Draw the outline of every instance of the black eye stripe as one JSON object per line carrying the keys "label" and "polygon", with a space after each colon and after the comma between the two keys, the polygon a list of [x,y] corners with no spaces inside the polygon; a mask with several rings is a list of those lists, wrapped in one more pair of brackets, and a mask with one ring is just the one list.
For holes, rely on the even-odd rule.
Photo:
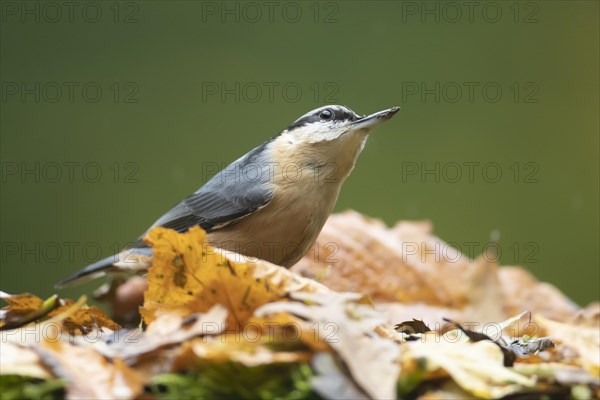
{"label": "black eye stripe", "polygon": [[[289,126],[286,130],[292,130],[303,126],[309,124],[317,122],[321,122],[326,123],[326,122],[345,121],[356,121],[359,117],[352,111],[348,109],[340,107],[332,106],[315,111],[308,115],[299,119]],[[321,116],[323,112],[329,110],[333,115],[331,118],[327,119],[322,118]]]}

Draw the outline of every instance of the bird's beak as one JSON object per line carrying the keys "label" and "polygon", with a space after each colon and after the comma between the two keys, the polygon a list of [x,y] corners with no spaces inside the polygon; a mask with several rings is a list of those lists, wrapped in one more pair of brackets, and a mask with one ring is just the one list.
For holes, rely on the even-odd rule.
{"label": "bird's beak", "polygon": [[395,107],[381,111],[375,113],[361,118],[351,123],[352,128],[357,129],[370,129],[385,121],[386,121],[393,117],[400,109],[400,107]]}

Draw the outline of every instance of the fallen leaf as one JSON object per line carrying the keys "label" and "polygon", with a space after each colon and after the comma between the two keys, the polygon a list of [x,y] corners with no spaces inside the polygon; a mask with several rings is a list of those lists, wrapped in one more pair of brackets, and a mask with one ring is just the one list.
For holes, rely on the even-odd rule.
{"label": "fallen leaf", "polygon": [[[431,311],[436,314],[434,308],[454,310],[454,315],[444,314],[452,319],[475,321],[482,323],[501,320],[524,309],[561,321],[569,320],[579,307],[552,285],[539,281],[522,267],[497,267],[490,255],[472,260],[458,250],[434,235],[432,224],[427,221],[400,221],[390,229],[382,221],[362,215],[354,211],[348,211],[330,216],[311,250],[291,269],[304,276],[317,279],[327,287],[336,291],[359,292],[371,296],[376,303],[400,304],[404,307],[419,305],[429,306]],[[408,315],[412,317],[425,319],[426,315]],[[475,258],[476,254],[468,254]]]}
{"label": "fallen leaf", "polygon": [[11,342],[2,342],[1,348],[0,367],[0,375],[16,375],[42,379],[49,379],[53,376],[48,371],[37,354],[31,348]]}
{"label": "fallen leaf", "polygon": [[256,315],[260,317],[271,314],[284,313],[290,313],[312,322],[320,337],[332,347],[347,367],[353,381],[369,396],[373,398],[394,398],[396,391],[396,383],[399,373],[398,357],[399,353],[399,346],[391,340],[378,336],[375,332],[375,328],[385,322],[385,317],[370,306],[359,303],[363,296],[355,293],[299,293],[291,293],[291,298],[298,301],[266,304],[256,311]]}
{"label": "fallen leaf", "polygon": [[569,321],[579,308],[577,305],[551,284],[540,282],[529,272],[523,268],[506,266],[499,269],[499,278],[504,297],[506,299],[505,310],[508,315],[513,315],[525,309],[557,321]]}
{"label": "fallen leaf", "polygon": [[333,355],[329,353],[318,353],[314,356],[311,364],[315,372],[315,376],[311,377],[311,382],[313,389],[324,398],[329,399],[343,399],[364,400],[368,399],[365,393],[341,370],[341,366],[336,361]]}
{"label": "fallen leaf", "polygon": [[521,363],[517,362],[513,367],[515,371],[525,375],[537,378],[539,381],[556,382],[567,386],[571,386],[579,384],[593,385],[600,388],[600,377],[594,376],[587,370],[579,366],[555,362],[543,362],[532,364]]}
{"label": "fallen leaf", "polygon": [[[461,306],[467,303],[463,293],[459,293],[462,283],[457,277],[459,271],[467,267],[470,261],[446,244],[431,235],[431,224],[427,222],[403,223],[392,229],[388,228],[382,221],[364,216],[354,211],[347,211],[342,213],[330,215],[313,248],[291,269],[299,274],[313,278],[319,276],[321,283],[334,290],[341,291],[361,292],[369,295],[376,301],[395,301],[404,303],[421,302],[428,304]],[[439,274],[440,271],[448,272],[448,279],[444,280]]]}
{"label": "fallen leaf", "polygon": [[540,315],[535,315],[534,320],[539,326],[553,341],[557,341],[562,345],[574,349],[579,355],[581,364],[595,376],[600,376],[600,326],[581,326],[553,321]]}
{"label": "fallen leaf", "polygon": [[90,347],[82,347],[73,345],[63,341],[59,342],[52,342],[44,341],[35,350],[47,366],[52,369],[56,376],[66,379],[68,383],[66,390],[68,399],[89,399],[94,398],[131,399],[141,395],[143,388],[142,379],[120,359],[115,359],[111,362]]}
{"label": "fallen leaf", "polygon": [[464,390],[452,380],[446,380],[434,389],[429,390],[417,398],[419,400],[473,400],[478,398]]}
{"label": "fallen leaf", "polygon": [[[483,398],[499,398],[526,388],[534,387],[535,380],[514,372],[504,366],[504,357],[499,346],[489,341],[483,341],[471,343],[465,335],[451,331],[441,336],[436,333],[426,333],[421,341],[408,342],[403,346],[402,357],[403,365],[424,365],[425,370],[433,374],[439,369],[444,370],[461,388],[475,396]],[[407,367],[406,373],[412,373]]]}
{"label": "fallen leaf", "polygon": [[424,333],[431,331],[431,329],[421,320],[414,319],[411,321],[405,321],[401,323],[394,326],[394,328],[397,332],[409,334]]}
{"label": "fallen leaf", "polygon": [[280,313],[251,318],[243,332],[248,340],[252,341],[257,337],[267,341],[271,347],[281,347],[288,348],[299,344],[304,345],[314,351],[331,351],[328,343],[322,339],[314,325],[309,322],[288,313]]}
{"label": "fallen leaf", "polygon": [[213,337],[192,340],[189,344],[196,357],[196,361],[200,359],[215,362],[236,362],[248,367],[252,367],[276,363],[286,363],[305,362],[311,360],[311,352],[306,350],[298,351],[277,351],[267,346],[265,342],[259,338],[252,342],[241,340],[237,334],[227,334],[217,338]]}
{"label": "fallen leaf", "polygon": [[48,313],[48,317],[50,317],[57,321],[61,321],[63,328],[65,328],[69,334],[73,335],[88,334],[93,331],[105,328],[115,331],[120,329],[121,327],[111,319],[101,310],[94,306],[88,306],[84,303],[86,299],[83,297],[83,302],[79,305],[69,299],[61,299],[59,307]]}
{"label": "fallen leaf", "polygon": [[193,227],[187,232],[181,234],[169,229],[155,228],[147,235],[146,240],[153,248],[154,256],[148,274],[148,288],[144,295],[144,304],[140,312],[146,324],[154,321],[160,313],[168,312],[177,313],[184,316],[199,312],[206,312],[216,304],[224,304],[229,312],[227,320],[227,329],[240,330],[252,315],[254,310],[261,305],[278,298],[277,294],[270,290],[264,279],[255,279],[254,274],[254,266],[250,264],[232,262],[206,243],[205,231],[198,227]]}
{"label": "fallen leaf", "polygon": [[0,310],[0,330],[10,329],[14,329],[33,321],[43,317],[54,309],[58,304],[57,300],[58,296],[54,295],[44,301],[40,298],[32,294],[28,293],[13,295],[0,291],[0,298],[9,304]]}
{"label": "fallen leaf", "polygon": [[[216,335],[224,331],[227,314],[227,309],[218,303],[205,313],[198,313],[186,317],[173,313],[162,313],[150,324],[145,332],[137,331],[130,333],[121,333],[118,340],[103,340],[97,341],[92,344],[96,351],[110,358],[121,358],[135,364],[137,357],[154,351],[162,347],[181,343],[198,336],[205,335]],[[79,340],[77,344],[86,345],[86,340]],[[109,334],[108,339],[112,338]]]}

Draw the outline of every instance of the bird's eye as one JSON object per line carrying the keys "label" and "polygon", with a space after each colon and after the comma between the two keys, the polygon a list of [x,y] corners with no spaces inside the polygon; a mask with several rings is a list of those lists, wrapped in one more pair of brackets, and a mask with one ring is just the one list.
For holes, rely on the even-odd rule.
{"label": "bird's eye", "polygon": [[332,119],[334,114],[333,113],[331,110],[327,109],[324,110],[319,113],[319,118],[322,120],[330,120]]}

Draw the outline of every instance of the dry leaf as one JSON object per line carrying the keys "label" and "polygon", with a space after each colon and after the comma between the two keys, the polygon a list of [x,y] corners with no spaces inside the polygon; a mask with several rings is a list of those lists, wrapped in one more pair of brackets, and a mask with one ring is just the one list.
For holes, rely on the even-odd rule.
{"label": "dry leaf", "polygon": [[58,296],[54,295],[44,301],[40,298],[32,294],[28,293],[13,295],[0,291],[0,298],[9,304],[0,310],[0,330],[17,328],[30,322],[43,317],[58,305],[57,301]]}
{"label": "dry leaf", "polygon": [[0,367],[0,375],[15,375],[24,376],[41,379],[51,379],[51,375],[42,363],[38,355],[30,348],[11,342],[2,342],[1,348]]}
{"label": "dry leaf", "polygon": [[380,337],[375,333],[375,328],[385,322],[385,317],[370,306],[358,303],[362,298],[361,294],[349,293],[299,293],[291,293],[292,298],[300,301],[271,303],[265,305],[256,311],[257,316],[264,316],[269,314],[290,313],[313,322],[319,331],[319,335],[331,346],[347,366],[352,378],[367,395],[373,398],[394,398],[396,391],[396,383],[399,373],[399,366],[397,362],[399,354],[399,347],[391,340]]}
{"label": "dry leaf", "polygon": [[368,399],[364,392],[345,374],[342,371],[339,365],[333,355],[328,353],[318,353],[314,356],[311,364],[315,372],[315,376],[311,380],[311,385],[316,392],[324,398],[329,399],[343,399],[364,400]]}
{"label": "dry leaf", "polygon": [[[408,342],[404,345],[402,353],[403,365],[418,365],[424,363],[426,371],[433,373],[439,369],[443,369],[464,390],[476,396],[483,398],[499,398],[526,388],[534,386],[534,380],[514,372],[503,365],[503,354],[497,345],[488,341],[482,341],[475,343],[468,342],[465,335],[452,331],[441,336],[434,333],[426,333],[421,341]],[[406,373],[412,373],[409,369]]]}
{"label": "dry leaf", "polygon": [[559,342],[564,346],[574,349],[578,354],[582,365],[587,369],[595,376],[600,376],[600,326],[581,326],[556,322],[539,315],[535,315],[534,320],[547,335],[553,340]]}
{"label": "dry leaf", "polygon": [[149,287],[144,296],[144,305],[140,310],[145,322],[149,323],[156,319],[159,313],[174,312],[184,316],[199,312],[207,312],[214,304],[224,304],[228,310],[227,329],[236,330],[241,329],[257,307],[278,298],[277,294],[270,290],[263,279],[254,279],[254,265],[233,262],[206,244],[205,232],[200,227],[193,227],[188,232],[180,234],[172,230],[161,228],[154,228],[145,239],[153,248],[154,256],[148,274]]}
{"label": "dry leaf", "polygon": [[514,370],[522,374],[529,376],[536,377],[541,380],[548,381],[555,381],[565,385],[571,386],[580,384],[600,386],[600,377],[594,376],[587,370],[579,366],[553,362],[545,362],[541,363],[530,364],[526,363],[515,363]]}
{"label": "dry leaf", "polygon": [[[456,278],[452,278],[451,271],[463,270],[469,263],[467,259],[430,234],[431,223],[404,223],[393,229],[387,228],[383,222],[359,214],[353,211],[348,211],[330,216],[312,249],[293,267],[293,271],[312,278],[318,277],[321,282],[333,290],[359,292],[370,295],[375,301],[421,302],[429,304],[458,306],[466,303],[464,296],[456,291],[461,281]],[[452,282],[445,282],[434,275],[441,270],[448,271]],[[442,248],[447,251],[451,261],[439,253]]]}
{"label": "dry leaf", "polygon": [[418,400],[473,400],[478,398],[465,391],[458,385],[454,381],[450,380],[446,380],[440,385],[434,389],[428,391],[422,395],[418,397]]}
{"label": "dry leaf", "polygon": [[77,308],[76,303],[69,299],[60,300],[61,305],[48,314],[48,317],[61,321],[62,325],[68,333],[73,335],[78,334],[88,334],[98,329],[106,328],[115,331],[120,329],[121,327],[106,315],[103,311],[96,307],[83,304]]}
{"label": "dry leaf", "polygon": [[[504,366],[512,366],[518,357],[525,357],[547,349],[554,347],[553,342],[548,338],[531,339],[517,338],[518,339],[501,336],[493,338],[479,330],[473,330],[465,328],[460,324],[447,319],[445,320],[455,326],[468,337],[471,342],[488,341],[497,345],[500,349],[504,357]],[[518,321],[527,312],[524,312],[499,324],[496,328],[496,332],[499,334],[506,328]]]}
{"label": "dry leaf", "polygon": [[579,310],[570,322],[575,325],[589,327],[593,327],[600,328],[600,302],[595,302],[590,304],[586,308]]}
{"label": "dry leaf", "polygon": [[76,346],[64,341],[58,342],[43,341],[41,346],[35,348],[43,361],[47,365],[54,371],[55,375],[67,380],[67,399],[132,399],[140,395],[143,389],[142,379],[120,359],[115,359],[112,363],[91,348]]}
{"label": "dry leaf", "polygon": [[263,338],[276,345],[284,345],[288,347],[297,343],[302,344],[315,351],[330,351],[329,345],[323,340],[315,326],[309,321],[304,320],[288,313],[280,313],[250,318],[244,332],[251,341],[256,337]]}
{"label": "dry leaf", "polygon": [[547,283],[539,282],[531,273],[520,267],[503,267],[499,269],[499,277],[504,296],[506,300],[505,309],[508,315],[513,315],[524,309],[530,310],[534,313],[543,315],[548,318],[560,321],[566,321],[570,320],[579,308],[576,304],[569,299],[555,287]]}
{"label": "dry leaf", "polygon": [[400,333],[410,334],[425,333],[431,331],[431,330],[422,320],[418,320],[413,318],[412,321],[405,321],[399,324],[396,324],[394,327],[395,330]]}
{"label": "dry leaf", "polygon": [[196,357],[196,363],[198,358],[205,360],[220,362],[227,361],[238,362],[248,367],[276,363],[287,363],[294,362],[309,361],[311,357],[311,353],[307,351],[275,351],[264,345],[260,339],[253,341],[246,341],[242,339],[236,334],[227,334],[216,338],[209,338],[195,339],[189,343],[192,350]]}
{"label": "dry leaf", "polygon": [[206,311],[214,304],[224,304],[229,311],[227,330],[241,330],[252,315],[254,310],[261,305],[281,298],[291,291],[328,292],[327,288],[311,280],[299,276],[283,268],[261,260],[245,263],[235,261],[243,258],[232,253],[213,248],[206,243],[205,232],[196,226],[183,235],[164,228],[156,228],[148,234],[147,241],[153,246],[154,256],[148,276],[149,287],[144,296],[144,306],[139,310],[147,323],[153,320],[158,312],[176,312],[182,315]]}
{"label": "dry leaf", "polygon": [[[177,314],[171,313],[162,313],[150,324],[145,332],[121,333],[121,340],[115,341],[96,341],[93,345],[98,352],[108,357],[114,358],[118,357],[134,363],[139,356],[152,352],[161,347],[180,343],[201,335],[217,335],[223,331],[228,312],[224,306],[216,304],[208,312],[194,314],[185,318]],[[79,341],[80,345],[85,345],[85,341]]]}
{"label": "dry leaf", "polygon": [[438,315],[449,309],[454,310],[452,315],[445,312],[444,316],[459,320],[477,321],[481,323],[500,320],[526,309],[565,322],[577,311],[578,307],[551,284],[538,282],[530,273],[519,267],[497,267],[489,255],[472,261],[467,256],[432,234],[432,224],[426,221],[418,222],[401,221],[389,229],[382,221],[364,216],[354,211],[348,211],[330,216],[312,249],[291,269],[302,275],[316,279],[333,290],[358,292],[370,295],[376,302],[390,304],[397,312],[400,307],[429,306],[434,318],[430,318],[426,315],[407,315],[394,321],[410,318],[420,318],[430,323],[439,322]]}

